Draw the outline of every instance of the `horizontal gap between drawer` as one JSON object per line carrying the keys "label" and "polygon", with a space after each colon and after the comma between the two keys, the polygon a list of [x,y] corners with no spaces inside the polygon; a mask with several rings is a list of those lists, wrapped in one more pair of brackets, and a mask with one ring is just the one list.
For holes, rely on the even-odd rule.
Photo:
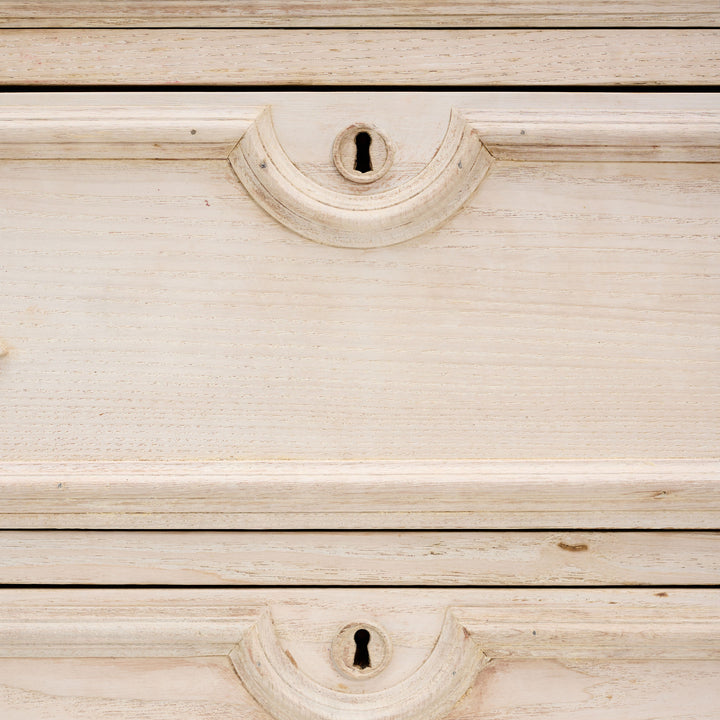
{"label": "horizontal gap between drawer", "polygon": [[372,530],[365,528],[278,528],[259,529],[255,528],[188,528],[180,526],[176,527],[151,528],[123,527],[102,528],[64,527],[22,527],[0,528],[0,539],[3,533],[25,532],[40,533],[67,533],[71,532],[114,533],[206,533],[252,534],[265,533],[295,535],[302,533],[348,534],[359,533],[381,534],[386,533],[431,533],[441,535],[445,533],[471,533],[475,535],[505,533],[523,533],[529,535],[540,533],[605,533],[609,534],[634,533],[641,533],[649,535],[661,533],[687,534],[696,533],[720,533],[720,527],[714,528],[649,528],[629,527],[625,528],[565,527],[545,527],[519,528],[505,527],[476,529],[465,527],[447,528],[420,527],[408,528],[404,527],[390,528],[385,527]]}
{"label": "horizontal gap between drawer", "polygon": [[118,26],[96,25],[45,25],[41,26],[29,24],[15,23],[0,27],[0,32],[10,30],[95,30],[125,32],[129,30],[154,30],[252,31],[282,30],[299,31],[325,31],[346,30],[356,32],[389,31],[449,31],[456,30],[485,32],[489,30],[557,30],[570,31],[577,30],[618,31],[657,30],[666,31],[717,30],[719,25],[678,25],[668,24],[652,25],[648,24],[626,25],[583,24],[573,25],[560,24],[552,25],[537,25],[527,24],[470,26],[466,25],[400,25],[390,24],[369,26],[343,25],[238,25],[183,25],[179,24],[151,25],[130,24]]}
{"label": "horizontal gap between drawer", "polygon": [[711,85],[582,85],[575,84],[559,85],[464,85],[457,84],[435,85],[390,85],[386,84],[344,85],[214,85],[192,84],[161,85],[105,84],[86,85],[22,84],[2,84],[2,93],[37,93],[44,92],[67,93],[126,92],[161,93],[193,92],[214,93],[230,92],[241,93],[256,93],[263,90],[275,92],[344,92],[348,91],[397,92],[457,92],[518,93],[522,92],[545,93],[561,92],[584,93],[645,93],[649,94],[696,93],[720,93],[720,83]]}

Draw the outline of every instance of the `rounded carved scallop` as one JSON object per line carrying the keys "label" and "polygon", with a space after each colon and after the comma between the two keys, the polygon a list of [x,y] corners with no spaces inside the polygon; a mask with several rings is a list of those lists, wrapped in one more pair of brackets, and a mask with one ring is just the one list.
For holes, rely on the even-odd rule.
{"label": "rounded carved scallop", "polygon": [[485,660],[474,640],[452,613],[448,612],[435,646],[425,662],[414,674],[392,687],[372,692],[342,692],[328,688],[314,681],[292,662],[283,650],[277,638],[270,614],[266,611],[251,629],[246,632],[241,643],[229,654],[234,667],[246,688],[259,704],[276,720],[441,720],[468,690]]}
{"label": "rounded carved scallop", "polygon": [[457,111],[453,110],[445,137],[430,162],[415,177],[401,185],[379,193],[364,195],[346,194],[323,187],[306,176],[291,162],[280,144],[274,129],[270,110],[266,107],[229,155],[229,161],[237,177],[254,200],[283,225],[309,239],[328,245],[351,248],[374,248],[392,245],[408,240],[437,227],[451,217],[470,197],[487,173],[493,160],[475,131]]}

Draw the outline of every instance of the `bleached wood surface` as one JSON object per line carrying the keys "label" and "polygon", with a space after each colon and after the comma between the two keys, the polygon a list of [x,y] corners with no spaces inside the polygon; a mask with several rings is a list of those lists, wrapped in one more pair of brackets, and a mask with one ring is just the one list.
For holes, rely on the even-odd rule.
{"label": "bleached wood surface", "polygon": [[7,93],[0,96],[0,156],[8,158],[100,158],[225,159],[270,98],[258,93],[255,98],[262,104],[258,107],[247,95],[235,96],[224,92],[220,98],[207,93],[174,94],[170,97],[149,98],[146,93],[72,93],[65,99],[58,93]]}
{"label": "bleached wood surface", "polygon": [[0,533],[0,584],[216,585],[277,585],[398,586],[413,585],[442,586],[543,585],[720,585],[720,534],[707,532],[402,532],[182,532],[4,531]]}
{"label": "bleached wood surface", "polygon": [[110,3],[93,0],[1,0],[0,5],[0,27],[154,27],[273,27],[325,27],[463,27],[564,26],[578,27],[621,26],[715,26],[720,24],[720,12],[715,0],[688,0],[682,3],[659,0],[584,0],[560,3],[553,0],[455,0],[448,2],[433,0],[405,0],[389,3],[385,0],[336,0],[319,3],[315,0],[299,0],[289,3],[278,0],[249,0],[239,3],[235,0],[120,0]]}
{"label": "bleached wood surface", "polygon": [[711,163],[497,163],[464,209],[442,227],[406,243],[369,252],[328,247],[306,240],[277,223],[251,200],[224,161],[5,161],[0,168],[3,301],[0,326],[7,353],[0,361],[1,418],[0,456],[7,460],[295,460],[613,458],[717,458],[719,442],[720,328],[717,237],[720,220],[718,166]]}
{"label": "bleached wood surface", "polygon": [[[552,720],[603,718],[618,720],[643,712],[661,720],[712,720],[720,695],[718,590],[452,590],[413,589],[296,590],[283,588],[260,590],[4,590],[0,592],[0,654],[0,704],[4,717],[27,720],[43,717],[83,719],[93,717],[163,718],[176,711],[189,718],[209,718],[221,710],[224,718],[263,718],[226,656],[244,645],[269,611],[273,622],[258,648],[268,650],[278,692],[296,667],[302,674],[302,691],[321,697],[342,689],[349,705],[335,717],[352,717],[353,699],[385,698],[385,708],[402,714],[402,687],[423,671],[449,614],[465,631],[459,641],[474,641],[484,660],[470,691],[446,717],[520,720],[540,714]],[[388,669],[368,681],[350,681],[330,663],[329,648],[340,627],[357,620],[381,625],[391,639],[393,650]],[[451,666],[434,678],[437,686],[451,676]],[[272,694],[263,700],[273,712]]]}
{"label": "bleached wood surface", "polygon": [[271,85],[424,85],[430,86],[577,85],[712,85],[717,83],[717,68],[720,61],[720,31],[711,29],[575,30],[300,30],[143,29],[117,30],[80,29],[34,30],[5,30],[0,36],[0,84],[31,85],[162,85],[173,84],[266,86]]}

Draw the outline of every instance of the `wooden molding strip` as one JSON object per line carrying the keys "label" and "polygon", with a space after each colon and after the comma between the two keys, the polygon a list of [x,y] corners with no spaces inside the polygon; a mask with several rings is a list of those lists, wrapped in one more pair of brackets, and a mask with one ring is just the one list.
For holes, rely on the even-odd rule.
{"label": "wooden molding strip", "polygon": [[282,224],[303,236],[320,243],[337,247],[360,248],[384,247],[410,239],[439,226],[458,210],[470,197],[491,167],[492,157],[484,147],[477,134],[459,113],[452,111],[447,132],[437,151],[427,166],[413,178],[401,185],[379,193],[360,195],[334,191],[320,185],[300,172],[286,155],[275,133],[270,110],[260,115],[230,154],[229,161],[237,176],[253,199]]}
{"label": "wooden molding strip", "polygon": [[657,532],[507,531],[439,532],[357,531],[287,532],[81,531],[5,531],[0,532],[0,584],[187,585],[226,585],[413,586],[479,586],[524,585],[533,586],[604,585],[720,585],[720,532]]}
{"label": "wooden molding strip", "polygon": [[29,85],[242,85],[246,86],[287,85],[416,85],[429,86],[594,85],[716,85],[720,60],[718,29],[587,30],[303,30],[137,29],[133,30],[61,29],[57,30],[5,30],[0,36],[0,84]]}
{"label": "wooden molding strip", "polygon": [[531,4],[523,0],[456,0],[447,4],[426,0],[403,0],[391,4],[362,0],[338,0],[322,3],[311,0],[296,0],[290,4],[276,0],[246,0],[240,5],[234,0],[215,0],[211,3],[194,0],[120,0],[108,6],[93,0],[55,0],[48,2],[33,0],[1,0],[0,5],[0,27],[213,27],[413,27],[533,27],[670,26],[720,26],[720,12],[715,0],[689,0],[681,4],[652,0],[620,0],[558,3],[551,0],[536,0]]}
{"label": "wooden molding strip", "polygon": [[718,616],[709,620],[682,618],[682,610],[678,609],[675,618],[650,606],[645,614],[634,613],[628,618],[621,607],[605,613],[588,612],[579,607],[567,607],[568,615],[561,620],[557,608],[547,613],[538,607],[527,608],[516,618],[511,618],[507,611],[469,608],[456,609],[458,620],[478,642],[486,656],[493,658],[531,658],[538,659],[579,658],[601,660],[610,656],[617,660],[661,659],[672,660],[710,658],[717,659],[720,648],[720,624]]}
{"label": "wooden molding strip", "polygon": [[[145,93],[41,93],[31,96],[12,92],[0,97],[0,159],[226,159],[266,108],[289,107],[307,100],[308,92],[196,93],[152,95]],[[539,97],[530,93],[447,92],[446,97],[448,118],[455,107],[455,127],[459,128],[459,114],[469,124],[489,153],[497,160],[524,161],[627,161],[720,162],[720,101],[714,96],[644,94],[630,98],[618,93],[587,94],[553,93]],[[260,127],[262,135],[251,142],[268,142],[274,147],[283,144],[272,135],[270,122],[263,120]],[[368,103],[372,105],[375,94],[367,91]]]}
{"label": "wooden molding strip", "polygon": [[[55,591],[36,591],[27,596],[26,613],[15,605],[19,590],[0,590],[5,608],[0,614],[0,657],[168,657],[228,655],[241,639],[243,634],[262,616],[264,609],[262,602],[246,604],[236,602],[236,607],[205,605],[200,597],[186,595],[184,600],[167,596],[167,591],[161,593],[147,605],[130,590],[123,596],[112,592],[95,605],[86,590],[84,596],[54,595]],[[45,621],[39,612],[43,602],[48,603]],[[105,603],[105,598],[119,600],[121,604]],[[71,601],[66,605],[62,604],[64,597]]]}
{"label": "wooden molding strip", "polygon": [[642,107],[642,102],[635,108],[612,107],[588,109],[576,108],[534,110],[530,107],[511,113],[503,113],[495,109],[475,109],[463,111],[467,121],[473,127],[496,160],[523,161],[581,161],[720,162],[720,113],[689,109],[684,111],[680,103],[674,106],[670,104],[663,109]]}
{"label": "wooden molding strip", "polygon": [[27,104],[22,94],[7,95],[0,100],[0,157],[20,159],[62,158],[93,159],[225,159],[262,110],[262,106],[238,103],[236,99],[225,98],[215,102],[204,102],[196,96],[185,100],[175,96],[175,102],[155,103],[146,96],[144,104],[130,104],[131,94],[124,93],[113,97],[106,93],[93,93],[91,97],[80,97],[73,94],[74,101],[66,102],[57,93],[43,94],[48,104]]}
{"label": "wooden molding strip", "polygon": [[207,529],[403,529],[583,528],[712,529],[720,527],[720,461],[716,460],[595,461],[249,462],[0,462],[1,528],[153,529],[158,528]]}

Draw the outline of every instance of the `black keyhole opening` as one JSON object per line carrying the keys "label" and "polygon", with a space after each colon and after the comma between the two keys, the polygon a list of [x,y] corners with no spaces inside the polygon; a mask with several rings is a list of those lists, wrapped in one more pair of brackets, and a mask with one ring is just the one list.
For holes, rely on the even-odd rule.
{"label": "black keyhole opening", "polygon": [[361,628],[356,631],[354,635],[354,640],[356,645],[356,649],[354,657],[353,666],[361,669],[365,669],[371,667],[368,645],[370,640],[370,634],[368,630]]}
{"label": "black keyhole opening", "polygon": [[356,157],[354,167],[355,170],[361,173],[371,172],[373,170],[371,158],[369,150],[372,140],[371,136],[368,132],[362,131],[355,136],[356,152]]}

